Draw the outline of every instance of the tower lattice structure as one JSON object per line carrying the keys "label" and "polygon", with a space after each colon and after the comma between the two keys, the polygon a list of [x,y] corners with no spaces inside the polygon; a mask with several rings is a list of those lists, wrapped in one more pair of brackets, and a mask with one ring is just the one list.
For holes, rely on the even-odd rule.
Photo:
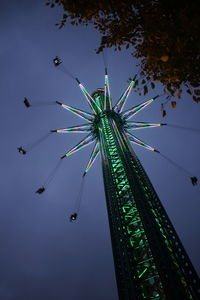
{"label": "tower lattice structure", "polygon": [[163,300],[198,300],[200,293],[200,285],[198,276],[173,226],[143,167],[131,146],[131,142],[137,144],[155,152],[159,151],[143,142],[130,132],[131,130],[161,126],[167,124],[128,121],[140,111],[155,100],[157,96],[145,102],[135,106],[125,111],[123,109],[126,101],[135,83],[135,77],[131,82],[116,104],[112,107],[107,71],[106,69],[104,89],[98,89],[92,94],[88,93],[84,86],[76,79],[93,112],[91,113],[57,102],[59,105],[86,120],[86,124],[53,130],[53,132],[66,133],[70,132],[89,133],[83,140],[61,157],[61,160],[95,141],[91,155],[83,176],[85,176],[100,153],[101,155],[104,182],[113,253],[118,290],[120,300],[158,299]]}

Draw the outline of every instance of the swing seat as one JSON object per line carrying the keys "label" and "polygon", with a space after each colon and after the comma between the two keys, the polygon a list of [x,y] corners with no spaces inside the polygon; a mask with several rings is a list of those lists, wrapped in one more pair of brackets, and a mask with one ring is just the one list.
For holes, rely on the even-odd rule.
{"label": "swing seat", "polygon": [[44,189],[46,188],[43,187],[39,188],[36,192],[36,193],[41,194],[46,190]]}
{"label": "swing seat", "polygon": [[78,213],[75,213],[70,216],[70,221],[75,221],[76,220],[78,215],[76,214]]}
{"label": "swing seat", "polygon": [[57,55],[53,60],[54,66],[59,66],[62,62]]}
{"label": "swing seat", "polygon": [[190,178],[193,185],[197,185],[197,182],[198,180],[196,176],[194,176]]}
{"label": "swing seat", "polygon": [[27,98],[24,98],[24,103],[27,108],[29,108],[31,106],[30,103]]}
{"label": "swing seat", "polygon": [[18,147],[20,148],[17,148],[19,152],[20,153],[24,155],[27,153],[22,147]]}

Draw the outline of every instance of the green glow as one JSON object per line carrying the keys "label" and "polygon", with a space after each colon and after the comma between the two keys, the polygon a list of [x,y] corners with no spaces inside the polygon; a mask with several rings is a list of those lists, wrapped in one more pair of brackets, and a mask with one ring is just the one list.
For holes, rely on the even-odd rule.
{"label": "green glow", "polygon": [[[87,91],[80,83],[79,85],[90,106],[93,111],[93,115],[66,105],[58,103],[66,109],[87,120],[87,124],[59,129],[56,132],[90,132],[86,137],[64,155],[69,156],[85,147],[95,141],[95,143],[83,176],[89,171],[100,152],[103,165],[104,177],[106,189],[107,201],[109,209],[109,217],[111,221],[117,227],[112,227],[116,247],[120,254],[117,258],[123,268],[128,260],[132,276],[137,284],[141,299],[157,299],[164,300],[168,299],[163,288],[163,284],[162,269],[158,270],[158,257],[155,250],[154,241],[147,229],[147,226],[152,225],[152,232],[157,234],[159,235],[156,246],[161,242],[172,265],[172,269],[176,269],[177,278],[179,278],[183,289],[187,289],[187,299],[196,299],[191,296],[191,291],[187,287],[187,275],[181,265],[180,258],[175,250],[175,246],[163,215],[161,205],[159,208],[159,201],[149,182],[141,165],[138,160],[131,151],[130,145],[129,141],[152,151],[157,151],[157,150],[131,134],[128,130],[162,126],[162,123],[136,122],[127,121],[128,119],[138,113],[147,106],[154,101],[156,97],[133,107],[122,113],[123,108],[134,85],[134,81],[132,81],[119,100],[113,108],[112,107],[108,77],[106,73],[105,78],[104,89],[97,89],[91,96]],[[123,279],[122,286],[127,281]],[[148,223],[145,223],[149,217]]]}
{"label": "green glow", "polygon": [[[107,151],[109,156],[108,158],[111,163],[113,178],[116,184],[117,189],[116,192],[116,200],[122,202],[126,201],[126,204],[122,206],[121,210],[123,214],[123,218],[125,223],[122,230],[126,231],[129,236],[130,246],[134,249],[133,253],[133,257],[136,259],[138,251],[141,251],[141,249],[148,249],[148,251],[145,251],[145,256],[149,258],[145,260],[144,259],[143,255],[139,261],[137,257],[137,264],[136,268],[138,275],[138,279],[142,280],[141,283],[141,289],[144,285],[144,293],[146,294],[147,283],[143,285],[143,280],[142,275],[149,272],[154,273],[154,277],[158,275],[157,268],[153,269],[152,267],[147,267],[147,261],[153,261],[153,259],[143,227],[140,217],[133,199],[131,188],[121,159],[118,150],[115,139],[112,132],[108,119],[105,115],[101,120],[102,126],[101,136],[105,139],[105,145],[101,144],[102,149],[108,149],[103,151]],[[141,273],[141,267],[143,270]],[[130,202],[130,198],[132,199]]]}
{"label": "green glow", "polygon": [[140,279],[147,270],[147,268],[138,276]]}

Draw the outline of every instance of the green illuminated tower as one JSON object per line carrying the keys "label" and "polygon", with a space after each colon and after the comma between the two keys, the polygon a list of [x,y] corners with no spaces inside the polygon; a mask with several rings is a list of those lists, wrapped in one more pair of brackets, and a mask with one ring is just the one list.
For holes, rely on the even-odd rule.
{"label": "green illuminated tower", "polygon": [[123,109],[130,92],[135,83],[134,78],[116,104],[112,106],[109,87],[107,71],[105,71],[105,85],[103,89],[97,89],[93,94],[89,94],[77,78],[76,79],[93,112],[89,113],[58,102],[62,107],[87,120],[87,124],[60,129],[52,131],[61,133],[74,132],[89,133],[84,139],[64,155],[62,159],[72,154],[93,142],[95,143],[90,158],[83,176],[88,172],[99,153],[101,157],[105,189],[111,236],[118,291],[120,300],[158,299],[163,300],[180,300],[199,299],[200,291],[199,279],[181,242],[146,173],[131,146],[132,142],[155,152],[160,152],[141,141],[130,132],[132,130],[167,125],[151,123],[128,121],[145,107],[154,101],[156,97],[125,111]]}

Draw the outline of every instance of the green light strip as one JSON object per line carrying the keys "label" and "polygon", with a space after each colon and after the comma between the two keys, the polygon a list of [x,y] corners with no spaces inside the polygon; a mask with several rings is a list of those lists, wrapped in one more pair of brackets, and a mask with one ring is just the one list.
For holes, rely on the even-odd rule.
{"label": "green light strip", "polygon": [[148,269],[149,268],[145,268],[144,271],[137,277],[141,278],[143,275]]}

